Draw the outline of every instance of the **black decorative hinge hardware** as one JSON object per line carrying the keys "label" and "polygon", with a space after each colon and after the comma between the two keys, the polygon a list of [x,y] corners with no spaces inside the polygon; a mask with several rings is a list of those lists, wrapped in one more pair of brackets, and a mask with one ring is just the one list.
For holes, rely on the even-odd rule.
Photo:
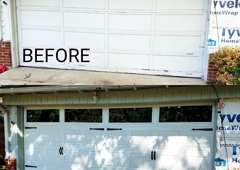
{"label": "black decorative hinge hardware", "polygon": [[25,167],[33,168],[37,168],[37,166],[25,165]]}
{"label": "black decorative hinge hardware", "polygon": [[60,147],[59,150],[60,155],[63,155],[63,147]]}
{"label": "black decorative hinge hardware", "polygon": [[25,129],[37,129],[37,127],[25,127]]}
{"label": "black decorative hinge hardware", "polygon": [[104,128],[90,128],[90,130],[100,130],[104,131]]}
{"label": "black decorative hinge hardware", "polygon": [[206,128],[194,129],[194,128],[190,130],[195,131],[213,131],[213,128]]}
{"label": "black decorative hinge hardware", "polygon": [[122,128],[107,128],[108,131],[118,130],[122,130]]}

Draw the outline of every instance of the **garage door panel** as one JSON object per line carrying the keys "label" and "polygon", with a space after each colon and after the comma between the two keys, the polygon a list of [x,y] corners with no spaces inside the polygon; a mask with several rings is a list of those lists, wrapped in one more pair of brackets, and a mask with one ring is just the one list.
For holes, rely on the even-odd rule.
{"label": "garage door panel", "polygon": [[156,9],[160,10],[163,9],[167,9],[184,10],[190,10],[194,9],[195,10],[204,10],[204,6],[205,0],[194,0],[196,1],[188,0],[182,0],[180,1],[176,0],[172,1],[166,0],[157,0],[156,3],[157,3],[156,8]]}
{"label": "garage door panel", "polygon": [[37,149],[30,146],[29,149],[25,149],[25,164],[27,164],[34,161],[38,161],[38,162],[42,161],[42,155],[41,157],[42,153],[43,155],[42,148],[41,149]]}
{"label": "garage door panel", "polygon": [[[30,66],[56,68],[77,69],[103,71],[152,74],[176,76],[195,77],[200,77],[202,69],[203,44],[206,25],[206,11],[204,11],[206,4],[206,0],[197,0],[194,2],[187,0],[180,1],[174,0],[170,2],[166,0],[158,0],[154,1],[150,0],[90,0],[53,0],[44,0],[40,1],[36,0],[20,0],[17,4],[18,12],[19,42],[20,66]],[[23,62],[22,48],[37,48],[42,47],[49,48],[53,47],[58,48],[90,48],[92,52],[90,60],[88,63],[65,62],[61,63],[52,59],[48,63],[30,62]],[[163,72],[163,69],[155,69],[162,66],[155,63],[153,59],[153,55],[164,55],[166,54],[175,56],[188,55],[196,57],[197,65],[190,57],[187,67],[182,65],[171,72],[167,73]],[[165,70],[170,70],[172,64],[168,62],[164,64]],[[186,73],[188,69],[193,74]],[[129,62],[126,62],[126,58],[129,58]]]}
{"label": "garage door panel", "polygon": [[194,147],[187,147],[186,149],[182,148],[182,152],[181,153],[183,154],[180,154],[186,156],[190,157],[192,156],[199,157],[203,157],[201,156],[208,158],[210,154],[210,148],[202,148],[198,146]]}
{"label": "garage door panel", "polygon": [[[46,51],[44,51],[50,47],[39,46],[38,50],[39,49],[42,49],[35,52],[35,49],[37,48],[28,48],[20,47],[21,49],[21,53],[19,54],[22,58],[21,62],[20,60],[21,65],[26,66],[27,66],[30,64],[41,67],[47,67],[47,64],[51,65],[52,67],[54,66],[58,68],[64,67],[65,64],[68,60],[69,62],[69,57],[66,58],[66,62],[64,62],[65,57],[63,50],[58,53],[58,60],[63,61],[63,62],[56,62],[57,60],[56,55],[56,51],[59,49],[56,49],[49,51],[48,52],[49,55],[53,55],[53,57],[48,57],[46,60]],[[28,54],[31,52],[29,50],[33,51],[31,55],[33,58],[31,62],[25,62],[22,60],[30,61],[31,59],[31,57],[27,55],[24,58],[23,55],[23,49],[26,49],[25,53]],[[37,57],[35,57],[36,54],[40,55]],[[34,62],[37,60],[39,62]],[[74,59],[73,57],[73,61],[75,61]]]}
{"label": "garage door panel", "polygon": [[57,150],[47,149],[49,150],[44,150],[43,153],[42,158],[43,156],[43,160],[46,162],[49,162],[54,163],[55,161],[55,163],[59,161],[59,154]]}
{"label": "garage door panel", "polygon": [[130,0],[132,1],[126,0],[109,0],[109,9],[118,9],[131,10],[135,10],[139,9],[144,10],[148,10],[152,9],[152,1],[150,0]]}
{"label": "garage door panel", "polygon": [[[150,31],[151,29],[151,20],[152,16],[151,15],[147,15],[139,14],[135,15],[117,14],[109,14],[109,29],[116,30],[128,30],[145,31]],[[123,23],[125,24],[120,24]]]}
{"label": "garage door panel", "polygon": [[67,163],[75,164],[79,164],[83,165],[87,163],[88,159],[88,155],[87,154],[86,155],[84,151],[80,153],[83,153],[81,154],[79,153],[78,148],[76,148],[72,150],[68,150],[63,153],[67,156],[64,157],[64,162]]}
{"label": "garage door panel", "polygon": [[[155,18],[155,30],[158,31],[171,31],[178,32],[182,31],[187,32],[201,32],[203,23],[203,15],[196,15],[190,14],[192,15],[181,14],[183,15],[156,15]],[[189,22],[184,22],[187,20]],[[169,24],[164,24],[167,23]],[[177,28],[179,29],[176,29]]]}
{"label": "garage door panel", "polygon": [[[153,69],[156,70],[165,70],[166,72],[182,70],[180,71],[184,72],[188,72],[190,73],[194,71],[201,71],[195,69],[198,68],[198,61],[199,61],[198,57],[187,57],[177,56],[173,56],[163,55],[165,56],[154,55],[153,58]],[[189,67],[186,67],[187,66]]]}
{"label": "garage door panel", "polygon": [[63,170],[61,169],[62,167],[55,164],[56,165],[48,164],[42,164],[38,165],[36,168],[26,167],[23,169],[25,170]]}
{"label": "garage door panel", "polygon": [[[173,170],[177,169],[180,170],[181,164],[181,160],[180,162],[178,156],[168,155],[156,154],[156,161],[154,161],[155,169],[164,170],[162,169],[167,170]],[[172,161],[171,162],[171,163],[168,162]]]}
{"label": "garage door panel", "polygon": [[140,169],[149,170],[153,169],[153,161],[151,161],[151,155],[149,151],[149,154],[131,154],[130,159],[130,169],[133,170]]}
{"label": "garage door panel", "polygon": [[28,141],[28,139],[25,143],[25,147],[26,149],[34,151],[35,149],[39,149],[43,148],[48,149],[54,149],[58,150],[60,145],[58,142],[51,142],[35,141]]}
{"label": "garage door panel", "polygon": [[[61,19],[60,12],[41,11],[24,10],[21,10],[20,13],[21,17],[21,21],[22,25],[29,26],[38,26],[59,27],[61,24]],[[46,19],[47,18],[49,19]]]}
{"label": "garage door panel", "polygon": [[85,62],[81,63],[80,60],[81,62],[81,52],[80,50],[82,49],[78,49],[79,51],[78,59],[79,61],[78,63],[77,61],[73,56],[72,58],[72,62],[67,61],[67,65],[70,67],[74,68],[91,67],[96,68],[100,67],[104,67],[105,63],[105,53],[103,52],[84,51],[84,55],[85,54],[89,56],[84,56],[83,59],[85,61],[91,61],[89,62]]}
{"label": "garage door panel", "polygon": [[109,170],[126,170],[126,168],[124,167],[119,167],[113,166],[109,166],[104,169]]}
{"label": "garage door panel", "polygon": [[[25,139],[27,139],[29,141],[34,141],[38,139],[38,140],[42,140],[42,137],[41,136],[43,135],[38,135],[42,133],[42,130],[40,129],[25,129],[24,134],[25,132]],[[40,136],[40,138],[38,137]]]}
{"label": "garage door panel", "polygon": [[68,12],[64,12],[64,26],[66,27],[83,28],[89,28],[98,30],[99,29],[104,29],[105,25],[105,14],[103,13],[86,13]]}
{"label": "garage door panel", "polygon": [[91,50],[98,49],[104,49],[105,42],[104,38],[105,34],[89,33],[85,33],[69,32],[65,32],[64,35],[65,42],[65,46],[72,47],[77,47],[75,46],[82,48],[90,48]]}
{"label": "garage door panel", "polygon": [[154,150],[156,150],[157,154],[163,155],[166,156],[177,156],[181,154],[182,152],[181,145],[177,145],[176,141],[177,141],[179,140],[175,140],[175,145],[170,145],[172,146],[167,145],[167,141],[165,144],[163,143],[160,145],[156,145],[154,146]]}
{"label": "garage door panel", "polygon": [[109,37],[109,48],[113,50],[133,50],[146,51],[150,50],[150,36],[136,35],[116,35],[110,34]]}
{"label": "garage door panel", "polygon": [[22,6],[42,6],[49,7],[47,6],[54,7],[59,7],[60,5],[60,0],[50,0],[52,1],[46,0],[40,0],[42,1],[36,0],[21,0],[20,3]]}
{"label": "garage door panel", "polygon": [[104,9],[105,7],[105,0],[91,0],[91,3],[89,3],[89,0],[80,0],[82,1],[76,0],[63,0],[63,6],[66,7],[81,8],[99,9]]}
{"label": "garage door panel", "polygon": [[130,146],[132,147],[141,148],[144,146],[146,148],[147,146],[151,146],[151,147],[155,144],[157,140],[157,136],[150,136],[152,135],[146,136],[142,136],[132,135],[129,140],[129,142],[128,140]]}
{"label": "garage door panel", "polygon": [[[41,47],[60,47],[61,45],[61,32],[59,31],[49,31],[45,30],[23,29],[21,31],[21,38],[22,36],[21,42],[23,46],[36,46],[36,48]],[[37,35],[39,36],[36,36]]]}
{"label": "garage door panel", "polygon": [[103,132],[100,131],[100,132],[96,130],[97,131],[87,131],[89,130],[85,131],[85,143],[88,144],[98,144],[105,141],[106,137],[104,137]]}
{"label": "garage door panel", "polygon": [[198,147],[196,146],[203,148],[209,148],[211,140],[210,139],[210,133],[208,132],[189,132],[187,133],[188,139],[187,147],[188,146],[194,146]]}
{"label": "garage door panel", "polygon": [[76,143],[83,143],[84,141],[84,134],[82,134],[82,131],[78,129],[65,129],[64,132],[64,140],[65,142]]}
{"label": "garage door panel", "polygon": [[183,167],[187,167],[190,170],[198,169],[199,170],[204,170],[209,169],[209,159],[205,159],[201,157],[186,157],[185,160],[186,158],[185,163],[183,160]]}
{"label": "garage door panel", "polygon": [[124,151],[123,149],[122,151],[116,152],[112,153],[114,152],[110,152],[110,153],[106,160],[108,165],[113,167],[113,166],[118,167],[127,167],[129,160],[129,155],[127,154],[127,150]]}
{"label": "garage door panel", "polygon": [[117,147],[120,145],[125,145],[126,143],[126,131],[109,131],[108,133],[108,137],[109,145],[112,147],[116,146]]}
{"label": "garage door panel", "polygon": [[45,141],[58,142],[59,140],[59,130],[57,129],[45,129],[44,132],[43,132],[46,137],[44,140]]}
{"label": "garage door panel", "polygon": [[192,53],[201,49],[199,48],[195,48],[200,46],[201,37],[199,36],[155,36],[154,39],[154,51],[169,51],[169,52],[173,51],[173,47],[174,47],[174,51],[189,53]]}
{"label": "garage door panel", "polygon": [[65,151],[70,153],[74,153],[79,150],[86,150],[86,149],[85,145],[83,145],[80,143],[65,143],[65,142],[62,144],[61,145],[64,149]]}
{"label": "garage door panel", "polygon": [[149,55],[143,55],[125,54],[118,54],[110,53],[108,57],[108,66],[112,68],[119,68],[140,69],[148,69],[149,65]]}

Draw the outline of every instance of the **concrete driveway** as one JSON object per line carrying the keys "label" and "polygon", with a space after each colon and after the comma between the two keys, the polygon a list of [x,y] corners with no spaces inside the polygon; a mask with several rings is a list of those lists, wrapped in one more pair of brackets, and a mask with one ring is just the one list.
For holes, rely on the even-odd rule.
{"label": "concrete driveway", "polygon": [[206,85],[205,81],[201,79],[192,78],[170,77],[163,76],[143,75],[135,74],[115,73],[97,72],[89,71],[71,70],[49,69],[37,68],[21,67],[11,69],[1,74],[0,75],[0,85]]}

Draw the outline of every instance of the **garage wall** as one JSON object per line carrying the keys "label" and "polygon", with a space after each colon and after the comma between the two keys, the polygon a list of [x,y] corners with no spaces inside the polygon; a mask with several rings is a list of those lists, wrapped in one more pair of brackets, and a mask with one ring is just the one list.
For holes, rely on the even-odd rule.
{"label": "garage wall", "polygon": [[7,67],[11,67],[12,66],[11,59],[11,47],[10,42],[1,42],[0,45],[0,65],[3,65]]}
{"label": "garage wall", "polygon": [[3,114],[0,113],[0,157],[1,155],[4,159],[5,155],[5,145],[4,130],[4,119]]}
{"label": "garage wall", "polygon": [[5,5],[3,2],[3,0],[2,0],[0,1],[1,5],[2,9],[1,7],[2,16],[1,20],[2,24],[2,29],[3,41],[8,42],[11,40],[10,33],[10,20],[11,22],[10,15],[10,0],[4,0],[6,3]]}

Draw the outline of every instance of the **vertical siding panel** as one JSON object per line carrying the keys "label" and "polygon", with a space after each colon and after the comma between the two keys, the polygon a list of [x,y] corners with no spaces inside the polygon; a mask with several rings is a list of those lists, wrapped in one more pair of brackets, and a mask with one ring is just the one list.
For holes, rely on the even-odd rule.
{"label": "vertical siding panel", "polygon": [[30,104],[36,104],[36,96],[38,95],[34,94],[30,96],[30,101],[31,99]]}
{"label": "vertical siding panel", "polygon": [[[87,102],[87,104],[94,104],[98,102],[99,101],[94,101],[92,94],[92,92],[87,92],[89,93],[85,93],[85,97],[84,97]],[[97,94],[98,94],[98,93],[97,92]]]}
{"label": "vertical siding panel", "polygon": [[154,93],[152,92],[145,92],[143,95],[143,101],[146,102],[153,102],[154,100],[153,95],[154,97]]}
{"label": "vertical siding panel", "polygon": [[37,95],[36,98],[36,104],[38,105],[42,104],[42,95]]}
{"label": "vertical siding panel", "polygon": [[215,88],[217,92],[217,94],[216,93],[213,87],[210,87],[210,96],[211,100],[212,98],[217,99],[217,95],[218,93],[218,95],[220,99],[225,97],[225,88],[223,88],[220,86],[215,86]]}
{"label": "vertical siding panel", "polygon": [[85,98],[85,94],[84,93],[80,93],[79,99],[79,103],[83,104],[87,104],[87,102]]}
{"label": "vertical siding panel", "polygon": [[116,103],[117,103],[117,96],[115,92],[111,92],[110,94],[109,92],[109,98],[108,103],[113,103],[111,104]]}
{"label": "vertical siding panel", "polygon": [[180,100],[186,100],[187,98],[187,92],[185,91],[181,91],[180,94]]}
{"label": "vertical siding panel", "polygon": [[101,92],[97,95],[99,96],[99,100],[98,103],[101,104],[108,103],[108,98],[109,92],[103,93],[105,92]]}
{"label": "vertical siding panel", "polygon": [[234,85],[234,87],[230,89],[230,95],[231,93],[230,97],[233,98],[237,97],[238,89],[239,91],[238,87],[235,87]]}
{"label": "vertical siding panel", "polygon": [[50,94],[48,97],[48,102],[47,103],[48,105],[53,104],[55,104],[53,105],[57,104],[58,96],[57,94]]}
{"label": "vertical siding panel", "polygon": [[155,102],[162,101],[162,92],[156,92],[153,97]]}
{"label": "vertical siding panel", "polygon": [[203,89],[202,91],[201,89],[201,98],[204,99],[209,99],[210,97],[210,92],[211,92],[208,88],[207,90]]}
{"label": "vertical siding panel", "polygon": [[129,103],[133,103],[134,101],[134,95],[130,92],[128,92],[126,96],[126,102]]}
{"label": "vertical siding panel", "polygon": [[120,103],[125,103],[126,101],[125,94],[118,94],[117,97],[117,102]]}
{"label": "vertical siding panel", "polygon": [[68,101],[69,100],[71,100],[71,103],[74,104],[80,104],[79,99],[79,95],[80,97],[79,93],[74,94],[72,93],[69,97]]}
{"label": "vertical siding panel", "polygon": [[180,92],[178,91],[174,91],[173,93],[173,97],[172,98],[174,101],[179,100],[180,100],[181,96]]}
{"label": "vertical siding panel", "polygon": [[143,102],[144,101],[143,98],[143,93],[139,92],[135,94],[134,97],[135,100],[133,101],[138,102]]}
{"label": "vertical siding panel", "polygon": [[186,94],[186,100],[192,100],[192,92],[190,91],[189,93],[189,90]]}
{"label": "vertical siding panel", "polygon": [[[146,103],[166,101],[166,102],[177,101],[181,102],[195,100],[195,101],[200,100],[217,99],[217,96],[213,87],[209,86],[196,86],[174,87],[164,88],[161,86],[160,88],[140,90],[135,91],[131,90],[121,91],[100,91],[96,93],[99,97],[98,101],[95,103],[92,97],[92,92],[86,92],[78,93],[80,92],[60,93],[36,94],[28,93],[30,94],[0,95],[3,97],[3,101],[5,105],[73,105],[71,104],[80,105],[95,105],[105,104],[103,105],[112,104],[131,104],[135,103],[138,104],[142,104]],[[240,86],[215,86],[219,96],[219,98],[240,98]]]}
{"label": "vertical siding panel", "polygon": [[171,92],[163,92],[162,95],[162,100],[165,101],[169,101],[173,100],[173,93]]}
{"label": "vertical siding panel", "polygon": [[236,97],[239,97],[240,95],[240,87],[238,86],[236,86]]}
{"label": "vertical siding panel", "polygon": [[225,89],[225,93],[224,98],[229,98],[231,95],[231,90],[229,89]]}
{"label": "vertical siding panel", "polygon": [[71,94],[66,94],[66,104],[73,104],[73,95]]}
{"label": "vertical siding panel", "polygon": [[43,94],[42,97],[42,104],[45,105],[48,103],[48,94]]}
{"label": "vertical siding panel", "polygon": [[199,90],[194,90],[192,93],[192,98],[193,100],[197,100],[201,99],[201,91]]}
{"label": "vertical siding panel", "polygon": [[58,98],[57,100],[57,104],[63,105],[66,104],[66,98],[65,94],[59,94],[61,93],[57,94]]}

